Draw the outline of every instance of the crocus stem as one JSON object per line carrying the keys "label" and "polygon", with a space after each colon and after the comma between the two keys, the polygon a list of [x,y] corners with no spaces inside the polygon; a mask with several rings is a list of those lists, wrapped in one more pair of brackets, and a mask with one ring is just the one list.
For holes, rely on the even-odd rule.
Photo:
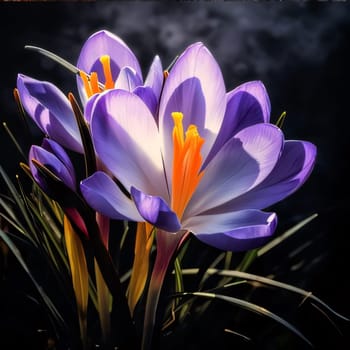
{"label": "crocus stem", "polygon": [[159,229],[156,234],[157,246],[157,254],[150,281],[147,298],[144,323],[142,342],[142,350],[150,350],[152,347],[153,334],[156,323],[156,318],[157,308],[162,287],[169,265],[173,258],[175,253],[188,234],[186,231],[180,231],[176,233],[170,233]]}

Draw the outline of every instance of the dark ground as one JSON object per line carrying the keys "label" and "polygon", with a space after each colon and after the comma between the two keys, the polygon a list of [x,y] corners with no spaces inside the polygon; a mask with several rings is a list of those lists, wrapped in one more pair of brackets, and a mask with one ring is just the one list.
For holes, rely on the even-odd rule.
{"label": "dark ground", "polygon": [[[263,264],[254,268],[261,274],[273,273],[282,281],[289,282],[311,291],[345,315],[350,316],[348,203],[349,189],[349,111],[350,7],[348,3],[280,2],[232,2],[190,1],[181,3],[135,2],[107,3],[0,3],[0,30],[1,44],[0,115],[13,129],[19,126],[12,94],[18,72],[54,82],[66,92],[75,91],[74,80],[67,71],[45,58],[23,49],[25,44],[36,45],[51,50],[74,63],[78,56],[81,45],[90,34],[103,27],[122,37],[135,52],[145,72],[155,52],[159,54],[165,67],[189,44],[195,41],[203,41],[214,54],[222,68],[228,90],[248,80],[262,80],[266,86],[272,103],[272,121],[276,120],[283,111],[287,111],[287,118],[283,128],[287,139],[306,139],[318,146],[317,162],[312,176],[299,192],[274,207],[280,218],[279,233],[317,211],[319,217],[263,260]],[[30,331],[42,326],[33,315],[36,308],[21,299],[21,285],[30,290],[26,278],[14,261],[10,259],[9,272],[0,285],[0,332],[1,338],[22,337],[24,344],[30,340]],[[297,320],[319,348],[349,349],[349,326],[345,330],[345,337],[341,338],[327,329],[317,313],[308,313]],[[0,161],[12,174],[18,171],[17,153],[2,131]],[[260,349],[288,349],[279,346],[277,341],[267,341],[269,333],[265,334],[265,340],[259,345]],[[202,344],[202,348],[211,348],[210,341]],[[299,349],[299,345],[290,345],[289,349]],[[194,333],[203,335],[200,326]],[[340,339],[348,342],[343,348]],[[221,338],[222,349],[225,340]]]}

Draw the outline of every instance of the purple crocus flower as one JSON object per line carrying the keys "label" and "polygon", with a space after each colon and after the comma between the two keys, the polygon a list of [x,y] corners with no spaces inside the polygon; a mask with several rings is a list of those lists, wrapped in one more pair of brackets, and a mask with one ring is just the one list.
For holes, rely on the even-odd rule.
{"label": "purple crocus flower", "polygon": [[276,229],[277,217],[275,213],[260,211],[293,193],[306,180],[314,165],[316,150],[313,144],[303,141],[285,141],[281,129],[269,123],[270,103],[262,82],[252,82],[245,84],[226,94],[223,79],[218,64],[204,45],[197,42],[185,50],[173,67],[165,83],[159,107],[159,126],[145,104],[136,94],[126,91],[109,91],[97,98],[90,113],[92,136],[97,154],[105,165],[130,193],[132,199],[127,198],[106,174],[99,172],[82,182],[81,189],[84,196],[94,209],[114,218],[126,218],[137,221],[144,220],[165,231],[174,233],[183,230],[191,232],[203,242],[224,250],[246,250],[262,245]]}
{"label": "purple crocus flower", "polygon": [[[86,236],[88,236],[88,232],[86,227],[84,221],[75,206],[73,193],[77,190],[75,173],[73,165],[68,155],[61,145],[52,140],[45,138],[43,141],[41,146],[32,145],[29,152],[29,166],[34,179],[43,191],[54,199],[58,200],[63,207],[65,213]],[[56,178],[55,180],[41,173],[38,166],[42,166],[49,170]]]}
{"label": "purple crocus flower", "polygon": [[152,338],[160,292],[170,261],[190,232],[202,241],[219,249],[237,251],[253,249],[264,244],[274,232],[277,224],[276,213],[261,211],[287,196],[299,188],[309,175],[314,165],[316,149],[313,144],[303,141],[285,141],[282,131],[276,126],[269,123],[270,102],[262,82],[252,82],[245,84],[226,94],[223,78],[219,66],[203,43],[196,43],[186,49],[176,62],[164,84],[159,106],[159,113],[156,120],[142,99],[130,91],[112,90],[98,96],[87,111],[96,153],[109,171],[118,179],[131,196],[127,196],[105,172],[97,172],[81,183],[81,191],[87,202],[97,211],[112,218],[147,222],[156,227],[157,253],[149,285],[145,313],[142,346],[143,350],[152,349]]}
{"label": "purple crocus flower", "polygon": [[76,191],[76,180],[73,165],[69,157],[63,148],[55,141],[45,138],[40,146],[32,145],[29,152],[29,164],[32,175],[41,188],[48,193],[52,190],[48,184],[46,179],[38,169],[34,162],[36,162],[50,170],[62,183],[72,191]]}
{"label": "purple crocus flower", "polygon": [[[163,72],[161,63],[158,55],[154,58],[145,81],[143,81],[139,64],[135,56],[128,46],[118,37],[108,31],[102,30],[89,37],[82,49],[76,66],[80,71],[80,75],[77,79],[78,88],[83,106],[88,109],[87,102],[93,103],[97,95],[107,89],[120,89],[131,91],[142,99],[148,107],[153,115],[155,115],[163,82]],[[40,81],[19,73],[17,80],[17,86],[22,104],[25,110],[43,132],[66,148],[82,153],[83,149],[79,130],[68,98],[54,85],[45,81]]]}

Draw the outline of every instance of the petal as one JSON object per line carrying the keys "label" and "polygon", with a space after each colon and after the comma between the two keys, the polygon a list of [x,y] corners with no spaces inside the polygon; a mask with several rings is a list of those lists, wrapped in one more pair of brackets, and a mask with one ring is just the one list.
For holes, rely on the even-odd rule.
{"label": "petal", "polygon": [[142,192],[133,187],[131,189],[131,194],[138,210],[140,214],[146,221],[150,223],[156,227],[169,232],[176,232],[180,230],[181,226],[177,217],[175,213],[171,210],[167,204],[161,197],[149,195]]}
{"label": "petal", "polygon": [[[122,67],[128,66],[135,70],[138,76],[142,81],[142,73],[137,59],[126,43],[117,36],[105,30],[102,30],[95,33],[88,38],[81,50],[79,58],[78,57],[77,67],[86,73],[97,72],[100,81],[103,83],[105,82],[102,65],[99,60],[102,55],[110,55],[112,76],[114,82],[117,78]],[[78,76],[77,80],[79,92],[82,99],[84,102],[86,99],[85,91],[81,80]]]}
{"label": "petal", "polygon": [[83,151],[80,134],[73,111],[69,102],[65,95],[54,85],[48,82],[41,81],[19,74],[17,80],[17,85],[22,103],[25,110],[36,123],[41,130],[62,145],[72,150],[82,153]]}
{"label": "petal", "polygon": [[71,160],[65,150],[56,142],[52,140],[45,138],[42,143],[42,148],[55,155],[64,165],[65,166],[74,182],[75,184],[75,174],[74,167],[71,161]]}
{"label": "petal", "polygon": [[117,79],[115,83],[115,88],[125,90],[131,92],[138,86],[142,85],[142,81],[141,79],[137,74],[135,70],[130,67],[126,66],[121,69]]}
{"label": "petal", "polygon": [[147,106],[154,117],[156,121],[157,113],[158,101],[153,91],[150,87],[144,86],[139,86],[132,92],[135,94],[140,97]]}
{"label": "petal", "polygon": [[128,191],[132,185],[148,193],[168,199],[168,192],[164,176],[164,172],[160,148],[159,135],[156,123],[148,108],[142,100],[134,94],[123,90],[111,90],[101,95],[97,100],[92,113],[91,126],[92,136],[96,152],[105,165],[122,183]]}
{"label": "petal", "polygon": [[29,155],[29,163],[32,174],[34,178],[43,189],[47,190],[46,182],[43,180],[42,176],[36,166],[32,163],[32,159],[36,160],[45,166],[50,170],[68,187],[75,192],[76,187],[75,178],[71,176],[70,172],[64,164],[53,154],[41,147],[35,145],[30,148]]}
{"label": "petal", "polygon": [[244,129],[226,143],[215,156],[205,169],[203,177],[184,214],[185,217],[196,215],[218,206],[241,195],[257,185],[269,175],[277,162],[281,153],[283,142],[283,135],[280,129],[271,124],[257,124]]}
{"label": "petal", "polygon": [[146,87],[150,87],[152,90],[157,100],[159,99],[163,83],[164,78],[162,65],[159,56],[155,56],[151,65],[147,76],[145,80],[144,86]]}
{"label": "petal", "polygon": [[207,244],[222,250],[237,251],[243,251],[256,248],[266,243],[275,230],[277,223],[277,217],[275,213],[267,213],[256,210],[244,210],[242,211],[225,213],[221,214],[197,216],[190,219],[186,228],[193,232],[197,238]]}
{"label": "petal", "polygon": [[171,171],[173,152],[172,135],[173,125],[172,112],[182,112],[184,116],[183,125],[186,130],[190,124],[194,124],[198,127],[199,134],[206,140],[202,149],[204,160],[209,151],[221,126],[225,111],[226,103],[225,87],[221,71],[216,61],[207,48],[201,43],[197,43],[185,49],[185,51],[178,59],[171,70],[168,77],[165,81],[159,108],[159,126],[162,142],[165,165],[169,183],[171,187]]}
{"label": "petal", "polygon": [[106,174],[104,172],[98,171],[80,183],[80,189],[83,196],[86,201],[94,210],[103,214],[104,215],[113,219],[139,221],[143,221],[142,217],[139,214],[132,200],[131,200],[125,195],[111,178]]}
{"label": "petal", "polygon": [[270,109],[271,111],[270,101],[264,85],[259,81],[252,81],[241,85],[227,94],[227,104],[224,119],[221,128],[214,145],[208,157],[205,162],[207,164],[211,158],[215,155],[225,142],[238,132],[247,127],[259,123],[268,123],[270,118]]}
{"label": "petal", "polygon": [[246,193],[219,207],[213,209],[212,213],[224,212],[230,210],[238,210],[250,208],[263,209],[285,198],[294,192],[304,183],[311,173],[315,163],[316,153],[316,147],[311,143],[303,141],[286,141],[284,147],[282,154],[275,167],[268,177],[257,186]]}
{"label": "petal", "polygon": [[91,122],[92,114],[93,108],[94,110],[95,103],[97,100],[101,95],[102,94],[96,94],[92,96],[87,100],[87,101],[84,107],[84,116],[87,122],[89,123]]}

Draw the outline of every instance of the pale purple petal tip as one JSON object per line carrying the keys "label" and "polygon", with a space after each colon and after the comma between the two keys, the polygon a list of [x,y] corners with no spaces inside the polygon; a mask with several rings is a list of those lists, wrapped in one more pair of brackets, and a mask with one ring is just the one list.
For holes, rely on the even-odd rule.
{"label": "pale purple petal tip", "polygon": [[271,214],[266,221],[259,224],[255,224],[250,226],[239,227],[227,232],[209,233],[211,234],[202,233],[196,234],[197,238],[207,244],[222,250],[229,251],[246,251],[260,247],[268,242],[268,241],[275,230],[277,225],[277,217],[275,214]]}
{"label": "pale purple petal tip", "polygon": [[155,56],[155,57],[152,63],[144,84],[145,87],[150,87],[152,90],[157,100],[158,100],[160,95],[163,83],[164,76],[163,75],[163,70],[161,62],[159,56]]}
{"label": "pale purple petal tip", "polygon": [[115,88],[125,90],[131,92],[138,86],[142,84],[141,78],[139,77],[134,69],[128,66],[122,68],[115,83]]}
{"label": "pale purple petal tip", "polygon": [[175,232],[179,231],[181,227],[178,219],[176,214],[171,210],[165,201],[161,198],[157,196],[148,195],[132,187],[131,190],[131,194],[138,210],[141,216],[148,222],[152,224],[158,228],[165,230],[169,232]]}
{"label": "pale purple petal tip", "polygon": [[99,212],[108,217],[113,219],[124,220],[142,221],[141,217],[138,213],[136,208],[132,201],[126,196],[109,176],[103,172],[99,171],[81,182],[80,189],[83,196],[86,201],[95,211]]}
{"label": "pale purple petal tip", "polygon": [[[106,30],[102,30],[95,33],[88,38],[81,50],[77,65],[78,68],[87,73],[96,72],[101,82],[104,83],[105,79],[102,66],[99,58],[103,55],[109,55],[111,60],[111,67],[112,77],[114,81],[117,79],[120,71],[123,67],[128,66],[134,69],[141,81],[142,79],[142,73],[137,58],[131,50],[121,38]],[[80,95],[83,100],[85,99],[85,94],[82,81],[79,76],[77,78],[78,87]]]}
{"label": "pale purple petal tip", "polygon": [[[29,164],[31,172],[34,178],[41,188],[46,191],[48,190],[46,182],[39,171],[33,163],[32,160],[34,159],[46,167],[51,171],[68,187],[75,192],[76,185],[75,180],[74,171],[70,162],[70,160],[68,164],[63,163],[56,155],[43,148],[39,146],[34,145],[30,148],[29,155]],[[61,155],[64,151],[62,148],[60,151]],[[56,150],[61,146],[56,145]],[[68,157],[67,155],[62,158]]]}
{"label": "pale purple petal tip", "polygon": [[83,151],[79,129],[71,106],[66,96],[54,85],[48,82],[41,81],[19,74],[17,81],[17,85],[21,100],[24,108],[28,114],[35,122],[41,130],[62,145],[72,150],[82,153]]}
{"label": "pale purple petal tip", "polygon": [[206,160],[205,164],[207,164],[218,151],[227,141],[241,130],[249,126],[260,123],[268,123],[270,118],[270,101],[263,83],[259,81],[253,81],[242,84],[227,94],[227,104],[224,119],[214,145],[209,155]]}

